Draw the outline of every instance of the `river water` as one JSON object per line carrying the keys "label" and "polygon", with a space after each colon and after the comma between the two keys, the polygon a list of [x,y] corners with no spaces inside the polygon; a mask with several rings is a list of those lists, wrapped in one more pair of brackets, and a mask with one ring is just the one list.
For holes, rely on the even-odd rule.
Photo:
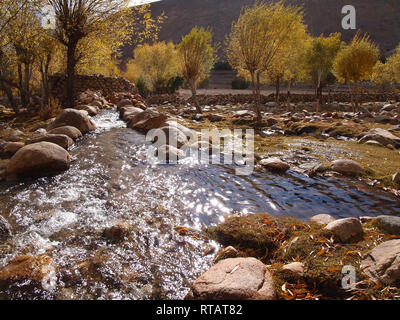
{"label": "river water", "polygon": [[[231,213],[242,214],[256,212],[268,212],[274,215],[288,215],[304,219],[320,213],[327,213],[339,218],[345,217],[374,216],[382,214],[400,214],[400,200],[393,195],[370,187],[357,181],[340,178],[315,177],[310,178],[295,171],[282,175],[256,171],[251,176],[236,176],[233,165],[200,165],[190,160],[178,165],[152,165],[146,162],[146,151],[148,146],[143,135],[127,128],[114,111],[103,111],[93,119],[99,127],[94,133],[87,135],[70,150],[73,160],[70,170],[54,177],[13,184],[0,184],[1,213],[10,221],[15,235],[9,242],[0,246],[0,268],[19,254],[49,254],[57,266],[57,274],[52,288],[44,293],[38,293],[35,297],[57,299],[179,299],[184,297],[191,282],[212,264],[213,255],[206,255],[204,251],[215,243],[193,237],[181,237],[173,227],[184,226],[199,230],[203,227],[219,223]],[[131,231],[127,240],[120,243],[109,243],[101,236],[103,229],[122,221],[130,225]],[[26,298],[17,287],[0,290],[0,298]],[[86,275],[82,273],[86,265],[90,265]]]}

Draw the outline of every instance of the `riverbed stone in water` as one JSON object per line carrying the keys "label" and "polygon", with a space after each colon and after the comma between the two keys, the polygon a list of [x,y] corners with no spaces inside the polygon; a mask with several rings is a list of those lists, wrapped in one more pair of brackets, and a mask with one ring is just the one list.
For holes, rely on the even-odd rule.
{"label": "riverbed stone in water", "polygon": [[376,218],[377,221],[380,228],[392,235],[400,235],[400,218],[399,216],[381,215]]}
{"label": "riverbed stone in water", "polygon": [[128,127],[142,132],[146,132],[152,129],[163,127],[167,118],[166,115],[158,113],[158,112],[150,110],[145,110],[138,114],[137,114],[131,118],[130,119],[128,123]]}
{"label": "riverbed stone in water", "polygon": [[310,221],[322,224],[328,224],[336,220],[335,218],[328,214],[317,214],[319,215],[314,215],[314,216],[310,218]]}
{"label": "riverbed stone in water", "polygon": [[89,118],[86,111],[82,110],[69,109],[65,109],[60,112],[54,121],[50,124],[48,129],[51,130],[59,127],[68,126],[72,126],[80,130],[82,134],[95,130],[96,126]]}
{"label": "riverbed stone in water", "polygon": [[5,241],[11,237],[12,235],[12,230],[10,225],[6,219],[0,215],[0,241]]}
{"label": "riverbed stone in water", "polygon": [[339,241],[344,242],[361,237],[363,233],[363,229],[361,223],[358,219],[354,218],[345,218],[343,219],[339,219],[329,223],[325,228],[326,229],[332,231],[335,236]]}
{"label": "riverbed stone in water", "polygon": [[270,158],[266,159],[262,159],[259,163],[260,165],[265,168],[272,171],[282,172],[286,172],[290,167],[289,165],[278,158]]}
{"label": "riverbed stone in water", "polygon": [[120,109],[120,116],[124,121],[128,121],[134,116],[142,112],[143,112],[143,110],[139,108],[131,106],[127,106]]}
{"label": "riverbed stone in water", "polygon": [[332,162],[330,166],[331,170],[335,171],[347,176],[357,176],[361,174],[363,170],[362,166],[357,162],[353,160],[344,159],[340,159]]}
{"label": "riverbed stone in water", "polygon": [[121,222],[111,227],[104,229],[103,233],[103,237],[104,237],[109,240],[114,242],[118,242],[122,241],[128,234],[129,232],[129,227],[127,223],[125,223]]}
{"label": "riverbed stone in water", "polygon": [[181,148],[183,145],[187,144],[188,140],[186,135],[176,127],[172,126],[165,126],[155,131],[156,138],[155,142],[159,139],[163,139],[163,144],[166,144],[177,148]]}
{"label": "riverbed stone in water", "polygon": [[52,175],[69,169],[70,163],[70,155],[65,149],[53,143],[47,142],[40,142],[24,146],[18,151],[10,160],[6,169],[7,179],[12,180],[27,177],[38,177]]}
{"label": "riverbed stone in water", "polygon": [[51,130],[47,133],[50,134],[60,134],[65,135],[69,137],[75,141],[76,140],[81,137],[82,137],[82,133],[76,127],[70,126],[62,126],[64,127],[59,127]]}
{"label": "riverbed stone in water", "polygon": [[55,268],[54,264],[52,263],[52,259],[47,255],[43,254],[36,256],[22,255],[17,257],[9,262],[5,267],[0,270],[0,282],[16,282],[28,280],[40,283],[42,283],[42,281],[50,272],[54,272]]}
{"label": "riverbed stone in water", "polygon": [[27,145],[42,142],[48,142],[56,144],[65,149],[68,150],[69,147],[73,145],[73,141],[69,136],[62,134],[46,134],[48,135],[41,136],[27,141],[26,143]]}
{"label": "riverbed stone in water", "polygon": [[156,156],[161,163],[174,163],[181,159],[185,157],[185,152],[173,146],[169,145],[163,145],[157,148]]}
{"label": "riverbed stone in water", "polygon": [[395,240],[390,240],[382,243],[375,248],[369,253],[365,257],[360,266],[363,271],[372,279],[376,282],[384,284],[390,284],[396,281],[400,280],[400,238]]}
{"label": "riverbed stone in water", "polygon": [[275,298],[276,294],[272,277],[264,264],[255,258],[228,258],[220,261],[203,274],[193,283],[191,291],[186,299],[207,300],[271,300]]}

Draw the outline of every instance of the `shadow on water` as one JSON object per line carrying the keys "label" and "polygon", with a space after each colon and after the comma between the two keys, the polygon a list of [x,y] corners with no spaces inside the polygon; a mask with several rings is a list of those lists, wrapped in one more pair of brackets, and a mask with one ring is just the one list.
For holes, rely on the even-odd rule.
{"label": "shadow on water", "polygon": [[[176,226],[187,226],[197,229],[223,221],[230,213],[269,212],[274,215],[288,215],[304,219],[319,213],[328,213],[339,218],[343,217],[400,213],[400,202],[392,195],[348,179],[315,177],[310,178],[293,171],[280,175],[256,171],[249,176],[236,176],[232,165],[199,165],[189,161],[179,165],[151,165],[146,162],[147,146],[143,135],[126,128],[115,112],[105,111],[94,119],[100,128],[95,132],[83,138],[70,152],[74,160],[69,171],[53,177],[11,185],[0,184],[1,213],[12,223],[15,236],[0,252],[0,267],[4,266],[9,260],[21,253],[35,254],[48,253],[57,265],[58,274],[57,287],[52,297],[75,299],[130,299],[183,298],[191,281],[211,265],[213,255],[204,256],[205,241],[180,236],[172,229]],[[121,221],[128,222],[132,231],[127,240],[117,244],[108,242],[101,237],[102,230]],[[84,277],[86,265],[92,277]],[[6,296],[10,296],[12,292],[2,292]]]}

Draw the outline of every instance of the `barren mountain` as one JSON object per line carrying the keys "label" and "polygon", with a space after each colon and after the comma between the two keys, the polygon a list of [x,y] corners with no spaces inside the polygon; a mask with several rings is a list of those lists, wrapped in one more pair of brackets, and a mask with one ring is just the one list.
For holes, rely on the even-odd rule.
{"label": "barren mountain", "polygon": [[[285,0],[287,4],[303,5],[305,13],[305,21],[309,28],[309,32],[313,35],[326,34],[333,32],[342,32],[344,40],[348,40],[354,35],[355,31],[342,29],[341,22],[344,15],[340,12],[344,5],[352,4],[356,9],[357,17],[357,28],[369,33],[374,41],[379,45],[383,53],[387,53],[396,47],[400,40],[400,0],[395,0]],[[230,30],[232,22],[238,18],[242,7],[253,5],[254,0],[163,0],[151,4],[153,14],[157,15],[164,11],[168,17],[160,33],[160,40],[179,42],[182,36],[190,31],[192,27],[197,26],[211,27],[216,41],[223,44],[226,35]],[[128,49],[125,54],[130,55],[132,50]]]}

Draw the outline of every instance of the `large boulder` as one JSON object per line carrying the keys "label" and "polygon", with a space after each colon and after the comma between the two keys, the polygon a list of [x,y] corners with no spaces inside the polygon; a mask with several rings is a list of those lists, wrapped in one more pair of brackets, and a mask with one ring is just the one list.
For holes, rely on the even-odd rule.
{"label": "large boulder", "polygon": [[188,299],[205,300],[271,300],[275,298],[276,294],[272,277],[264,264],[255,258],[229,258],[220,261],[202,275],[193,283],[191,291],[187,297]]}
{"label": "large boulder", "polygon": [[344,243],[357,238],[361,237],[363,234],[363,229],[361,223],[358,219],[354,218],[346,218],[342,219],[339,219],[331,222],[326,225],[324,229],[331,231],[339,241],[344,242]]}
{"label": "large boulder", "polygon": [[263,160],[259,161],[259,165],[260,165],[268,170],[280,172],[286,172],[290,167],[289,165],[278,158],[270,158],[266,159],[261,159]]}
{"label": "large boulder", "polygon": [[68,126],[72,126],[78,129],[83,134],[92,131],[96,129],[96,125],[90,120],[86,111],[82,110],[69,109],[65,109],[59,113],[54,122],[49,125],[48,129],[51,130],[59,127]]}
{"label": "large boulder", "polygon": [[22,142],[5,142],[2,146],[0,154],[0,156],[6,157],[10,157],[12,156],[20,149],[24,146],[24,143]]}
{"label": "large boulder", "polygon": [[69,136],[62,134],[48,134],[43,136],[42,136],[28,140],[26,143],[27,145],[42,142],[48,142],[56,144],[65,149],[68,150],[69,147],[73,145],[73,141]]}
{"label": "large boulder", "polygon": [[27,145],[19,150],[10,160],[6,169],[7,179],[12,180],[27,177],[38,177],[52,175],[69,169],[70,163],[70,155],[65,149],[53,143],[47,142],[41,142]]}
{"label": "large boulder", "polygon": [[143,110],[139,108],[131,106],[125,106],[120,109],[120,118],[121,118],[125,121],[129,121],[129,119],[138,114],[142,112],[143,112]]}
{"label": "large boulder", "polygon": [[10,238],[12,234],[11,227],[7,220],[3,217],[0,214],[0,241],[5,241],[9,238]]}
{"label": "large boulder", "polygon": [[64,127],[59,127],[51,130],[47,133],[50,134],[57,134],[66,135],[71,138],[71,139],[76,140],[81,137],[82,137],[82,133],[76,127],[70,126],[62,126]]}
{"label": "large boulder", "polygon": [[166,115],[158,113],[158,112],[150,110],[146,110],[139,113],[130,118],[128,125],[129,128],[137,130],[142,132],[146,132],[153,129],[159,128],[164,126],[167,118]]}
{"label": "large boulder", "polygon": [[159,139],[163,140],[163,144],[171,145],[172,146],[176,148],[180,148],[188,142],[188,139],[186,135],[176,127],[172,126],[166,126],[159,129],[157,129],[154,133],[155,137],[154,141],[157,141]]}
{"label": "large boulder", "polygon": [[400,239],[397,239],[384,242],[379,245],[370,252],[364,259],[361,263],[361,267],[368,276],[376,282],[384,284],[390,284],[396,281],[400,280]]}
{"label": "large boulder", "polygon": [[357,176],[362,174],[363,169],[361,165],[355,161],[346,159],[340,159],[332,162],[330,165],[331,170],[335,171],[347,176]]}
{"label": "large boulder", "polygon": [[372,140],[376,141],[385,146],[391,145],[395,147],[395,148],[399,148],[400,146],[400,138],[396,136],[387,130],[386,130],[379,128],[374,128],[367,132],[362,135],[358,142],[360,143],[364,143],[368,141]]}
{"label": "large boulder", "polygon": [[400,218],[399,216],[381,215],[376,218],[379,226],[384,230],[389,233],[393,235],[400,235]]}

